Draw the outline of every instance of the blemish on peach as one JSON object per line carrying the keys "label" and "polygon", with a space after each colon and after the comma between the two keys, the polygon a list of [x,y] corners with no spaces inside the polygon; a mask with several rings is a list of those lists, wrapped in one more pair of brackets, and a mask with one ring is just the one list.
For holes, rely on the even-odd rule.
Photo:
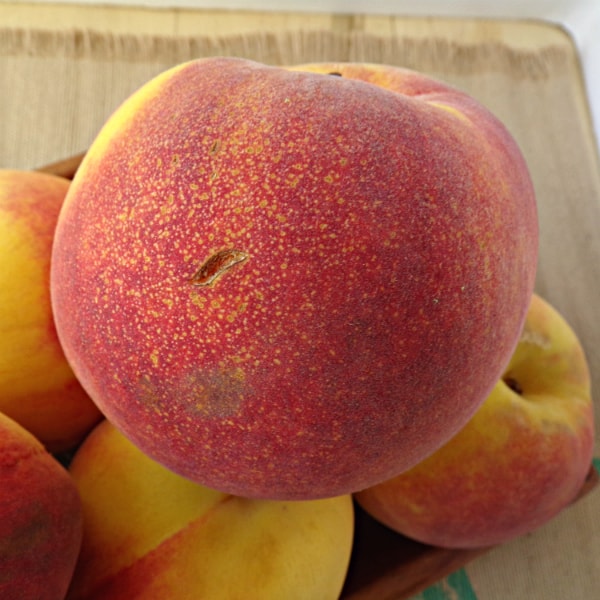
{"label": "blemish on peach", "polygon": [[204,287],[212,285],[224,272],[247,259],[248,255],[244,251],[233,249],[224,249],[214,254],[208,258],[191,278],[190,282],[192,285]]}

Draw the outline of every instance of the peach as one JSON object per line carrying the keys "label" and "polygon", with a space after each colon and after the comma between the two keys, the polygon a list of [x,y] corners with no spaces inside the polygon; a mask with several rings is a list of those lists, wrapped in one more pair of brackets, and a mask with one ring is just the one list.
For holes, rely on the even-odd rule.
{"label": "peach", "polygon": [[82,539],[82,516],[80,499],[76,487],[64,467],[55,460],[35,437],[12,419],[0,413],[0,597],[4,600],[63,600],[73,574]]}
{"label": "peach", "polygon": [[60,452],[74,447],[101,418],[100,412],[78,382],[65,357],[56,334],[50,300],[50,266],[52,243],[58,214],[70,184],[68,180],[47,174],[6,169],[0,172],[0,410],[18,422],[45,444],[49,451]]}
{"label": "peach", "polygon": [[76,174],[59,218],[53,257],[52,298],[60,339],[77,376],[108,418],[147,455],[194,481],[236,495],[276,499],[306,499],[340,495],[361,489],[405,471],[438,448],[464,425],[495,385],[517,342],[533,287],[537,256],[537,216],[533,189],[525,161],[507,129],[472,97],[419,73],[378,65],[317,65],[285,69],[232,58],[210,58],[184,63],[159,75],[127,99],[103,127]]}
{"label": "peach", "polygon": [[534,530],[549,521],[575,499],[589,470],[593,454],[594,424],[588,364],[582,347],[575,333],[561,314],[538,295],[534,295],[519,343],[503,376],[484,403],[464,429],[431,456],[405,473],[356,494],[355,499],[372,516],[394,530],[422,542],[445,547],[478,547],[499,544]]}
{"label": "peach", "polygon": [[317,598],[334,600],[339,597],[348,567],[353,538],[353,504],[350,496],[300,502],[254,500],[231,496],[196,484],[175,474],[146,456],[130,442],[108,421],[103,421],[90,435],[76,453],[70,468],[82,498],[84,518],[84,534],[81,555],[67,600],[109,598],[113,600],[206,598],[212,600],[238,598],[268,600]]}

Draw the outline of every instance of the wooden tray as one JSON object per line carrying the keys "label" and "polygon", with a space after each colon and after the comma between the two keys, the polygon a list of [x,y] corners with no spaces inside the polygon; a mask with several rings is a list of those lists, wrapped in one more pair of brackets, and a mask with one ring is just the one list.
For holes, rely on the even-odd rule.
{"label": "wooden tray", "polygon": [[[167,50],[175,61],[189,58],[188,49],[200,48],[225,54],[235,53],[266,62],[306,62],[310,60],[367,60],[397,64],[422,70],[459,86],[487,105],[508,127],[521,146],[534,179],[540,215],[540,260],[536,290],[566,317],[580,337],[592,369],[592,390],[600,390],[600,235],[600,178],[597,152],[577,53],[571,38],[559,28],[545,23],[514,21],[489,21],[339,16],[326,23],[318,19],[257,15],[213,13],[208,16],[191,11],[180,23],[186,35],[211,30],[210,45],[170,43],[167,37],[147,46],[145,59],[167,67],[162,58]],[[342,600],[406,600],[491,549],[487,548],[465,551],[449,550],[418,544],[388,530],[357,509],[355,544]],[[574,518],[565,527],[587,527],[594,535],[598,526],[588,518],[600,507],[600,497],[595,493],[592,508],[577,522],[578,507],[571,508]],[[76,171],[82,157],[78,155],[40,169],[70,178]],[[577,500],[598,485],[598,475],[593,466]],[[101,56],[94,66],[109,82],[113,67]],[[66,129],[70,126],[66,112],[58,109],[51,120]],[[66,151],[48,153],[49,157],[70,155],[87,145],[74,145]],[[253,35],[254,25],[270,32],[266,35]],[[137,63],[128,64],[132,73],[141,78]],[[100,36],[90,48],[102,47],[105,38]],[[14,126],[26,129],[30,126],[25,119]],[[47,161],[31,159],[27,164],[42,164]],[[571,558],[569,565],[578,568],[577,558]],[[232,34],[247,30],[247,38]],[[600,423],[600,409],[596,406],[596,420]],[[598,576],[590,572],[591,581],[598,581]],[[584,597],[568,593],[567,598]],[[319,31],[309,30],[317,23]],[[549,570],[557,565],[553,558]]]}
{"label": "wooden tray", "polygon": [[[355,505],[356,517],[354,545],[348,574],[340,600],[405,600],[465,565],[476,557],[490,550],[490,548],[459,550],[434,547],[416,542],[394,532],[378,523],[357,505]],[[57,175],[72,179],[83,157],[81,154],[38,169],[40,171]],[[579,500],[599,484],[600,477],[593,464],[575,502]]]}

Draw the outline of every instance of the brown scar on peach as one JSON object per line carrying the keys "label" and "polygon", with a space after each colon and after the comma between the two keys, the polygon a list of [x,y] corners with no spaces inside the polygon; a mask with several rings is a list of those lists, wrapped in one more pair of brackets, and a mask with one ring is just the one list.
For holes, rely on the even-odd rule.
{"label": "brown scar on peach", "polygon": [[189,280],[192,285],[203,287],[209,286],[215,282],[223,273],[235,265],[244,261],[249,257],[246,253],[240,250],[234,249],[223,249],[209,257]]}

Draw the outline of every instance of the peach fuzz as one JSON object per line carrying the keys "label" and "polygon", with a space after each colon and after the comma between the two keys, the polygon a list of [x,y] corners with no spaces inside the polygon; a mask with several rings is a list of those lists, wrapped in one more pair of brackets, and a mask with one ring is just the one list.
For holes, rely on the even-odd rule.
{"label": "peach fuzz", "polygon": [[232,58],[212,58],[178,65],[142,87],[109,119],[90,148],[70,188],[57,228],[51,284],[54,312],[63,347],[82,384],[113,423],[145,453],[187,478],[234,495],[278,499],[306,499],[339,495],[368,487],[413,466],[444,443],[466,423],[496,383],[516,344],[533,288],[537,256],[537,220],[534,193],[525,161],[507,129],[473,98],[425,75],[381,65],[323,65],[284,69]]}
{"label": "peach fuzz", "polygon": [[335,600],[339,597],[348,567],[353,538],[354,516],[351,496],[303,502],[281,502],[246,499],[229,495],[198,485],[175,474],[146,456],[130,442],[108,421],[104,421],[89,436],[75,455],[70,470],[82,497],[84,520],[84,536],[81,554],[67,600],[91,600],[103,598],[132,600],[205,598],[215,600],[238,598],[268,600],[316,598],[320,600]]}
{"label": "peach fuzz", "polygon": [[357,502],[372,516],[394,530],[422,542],[445,547],[478,547],[495,545],[532,531],[546,523],[573,501],[582,486],[591,464],[593,450],[594,424],[588,364],[582,347],[575,333],[559,312],[536,294],[532,300],[522,336],[503,377],[466,427],[445,445],[424,461],[397,477],[356,494]]}
{"label": "peach fuzz", "polygon": [[65,469],[50,455],[36,438],[12,419],[0,413],[0,599],[9,600],[63,600],[71,579],[80,548],[82,536],[82,521],[81,504],[76,487]]}
{"label": "peach fuzz", "polygon": [[18,422],[45,444],[50,452],[60,452],[74,447],[101,418],[100,412],[80,385],[68,364],[56,335],[50,300],[50,265],[52,244],[57,218],[70,182],[63,178],[36,172],[12,170],[0,170],[0,410]]}

